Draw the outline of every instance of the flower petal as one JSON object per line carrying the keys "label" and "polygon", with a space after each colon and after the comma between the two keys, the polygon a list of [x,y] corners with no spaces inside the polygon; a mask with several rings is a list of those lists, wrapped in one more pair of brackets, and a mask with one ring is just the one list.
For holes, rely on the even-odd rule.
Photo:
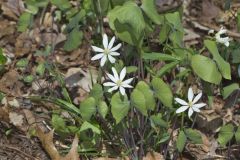
{"label": "flower petal", "polygon": [[101,58],[100,65],[101,67],[104,66],[105,63],[107,59],[107,56],[105,55]]}
{"label": "flower petal", "polygon": [[102,84],[105,86],[116,86],[116,84],[112,82],[106,82]]}
{"label": "flower petal", "polygon": [[189,104],[185,101],[179,98],[175,98],[175,101],[179,103],[180,104],[186,106],[184,105],[188,105]]}
{"label": "flower petal", "polygon": [[113,56],[119,56],[121,54],[117,52],[110,52],[109,54]]}
{"label": "flower petal", "polygon": [[191,102],[192,102],[194,96],[192,88],[190,87],[188,91],[188,101]]}
{"label": "flower petal", "polygon": [[115,79],[116,81],[119,80],[119,77],[117,72],[115,68],[113,67],[112,66],[112,71]]}
{"label": "flower petal", "polygon": [[105,51],[101,48],[95,46],[91,46],[93,50],[93,51],[98,52],[103,52]]}
{"label": "flower petal", "polygon": [[108,45],[108,49],[111,49],[112,48],[115,41],[115,36],[113,37],[112,38],[109,43]]}
{"label": "flower petal", "polygon": [[114,82],[116,83],[117,82],[117,78],[116,80],[115,77],[113,75],[106,73],[109,78]]}
{"label": "flower petal", "polygon": [[199,104],[194,104],[193,107],[197,108],[201,108],[207,105],[204,103],[197,103]]}
{"label": "flower petal", "polygon": [[121,94],[124,95],[125,95],[125,89],[124,88],[120,86],[119,89]]}
{"label": "flower petal", "polygon": [[110,49],[111,52],[117,51],[121,46],[121,43],[118,44],[118,45]]}
{"label": "flower petal", "polygon": [[134,78],[130,78],[122,82],[123,85],[130,84]]}
{"label": "flower petal", "polygon": [[191,117],[193,113],[193,109],[190,107],[188,111],[188,117],[190,118]]}
{"label": "flower petal", "polygon": [[126,75],[126,67],[125,67],[121,70],[120,74],[120,78],[121,82],[125,77]]}
{"label": "flower petal", "polygon": [[183,112],[189,108],[189,106],[182,106],[176,110],[176,113],[180,113]]}
{"label": "flower petal", "polygon": [[108,47],[108,38],[106,34],[103,34],[103,45],[106,50]]}
{"label": "flower petal", "polygon": [[200,112],[199,108],[192,106],[193,111],[198,112]]}
{"label": "flower petal", "polygon": [[91,59],[92,61],[100,59],[105,55],[103,53],[99,53],[101,54],[98,54],[92,57]]}
{"label": "flower petal", "polygon": [[111,92],[118,89],[118,86],[115,86],[109,89],[108,88],[108,92]]}
{"label": "flower petal", "polygon": [[116,59],[109,54],[108,53],[108,58],[111,63],[115,63]]}
{"label": "flower petal", "polygon": [[192,103],[195,104],[202,96],[202,92],[200,93],[193,99]]}
{"label": "flower petal", "polygon": [[134,87],[128,84],[121,84],[122,87],[127,88],[132,88]]}

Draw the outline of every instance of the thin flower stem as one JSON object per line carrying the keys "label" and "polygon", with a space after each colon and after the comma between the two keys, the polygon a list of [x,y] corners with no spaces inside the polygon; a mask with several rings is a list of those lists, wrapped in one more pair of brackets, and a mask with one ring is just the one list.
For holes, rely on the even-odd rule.
{"label": "thin flower stem", "polygon": [[181,131],[183,129],[184,125],[184,114],[185,116],[184,112],[182,112],[182,116],[181,119],[182,117],[181,122]]}

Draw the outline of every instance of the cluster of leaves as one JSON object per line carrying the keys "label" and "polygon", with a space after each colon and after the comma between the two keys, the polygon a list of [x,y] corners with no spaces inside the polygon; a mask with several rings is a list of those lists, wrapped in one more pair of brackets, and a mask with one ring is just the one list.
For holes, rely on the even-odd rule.
{"label": "cluster of leaves", "polygon": [[[194,77],[202,86],[204,91],[208,96],[210,107],[214,94],[211,88],[220,87],[222,96],[227,99],[236,89],[239,89],[239,84],[235,82],[227,86],[221,86],[223,80],[232,80],[232,75],[231,66],[237,67],[240,63],[237,45],[230,45],[230,49],[234,52],[230,55],[221,45],[217,44],[213,38],[204,40],[204,46],[202,50],[197,50],[193,48],[185,48],[183,42],[184,30],[181,21],[181,8],[177,11],[169,13],[158,13],[155,7],[155,0],[142,0],[141,5],[131,0],[97,0],[97,2],[88,0],[80,1],[81,8],[73,7],[71,3],[67,0],[46,0],[42,1],[34,0],[27,0],[26,5],[28,10],[22,14],[19,20],[18,27],[18,31],[24,31],[31,26],[33,18],[41,9],[53,4],[57,8],[54,12],[55,19],[59,22],[68,22],[64,31],[67,35],[67,39],[64,45],[65,51],[71,51],[75,49],[80,45],[83,38],[83,30],[85,25],[91,25],[95,27],[97,32],[103,32],[103,17],[108,16],[109,25],[112,30],[119,39],[124,42],[125,66],[133,66],[132,60],[136,58],[139,62],[137,68],[139,74],[136,80],[134,89],[123,96],[117,92],[113,94],[106,92],[106,88],[103,88],[101,84],[101,73],[99,79],[99,83],[94,84],[88,98],[82,101],[79,107],[74,105],[61,79],[63,98],[47,98],[43,100],[50,101],[62,107],[61,110],[55,111],[52,117],[52,125],[58,133],[64,136],[74,133],[79,135],[80,139],[80,144],[79,149],[83,154],[95,152],[101,154],[98,150],[103,141],[111,142],[111,147],[123,148],[120,152],[116,150],[116,155],[133,155],[133,158],[140,157],[149,150],[156,150],[168,144],[172,138],[172,134],[167,131],[176,124],[180,126],[178,122],[179,116],[174,113],[178,105],[173,103],[174,94],[171,88],[178,79],[184,81],[190,77]],[[181,127],[176,141],[175,150],[182,152],[188,139],[194,143],[202,143],[201,134],[195,129],[188,128],[182,119]],[[231,140],[234,135],[234,128],[232,123],[222,127],[219,133],[218,141],[221,145],[225,145]],[[156,52],[151,49],[149,39],[154,40],[155,43],[162,47],[161,52]],[[36,72],[40,75],[44,74],[44,64],[39,64]],[[123,61],[119,60],[114,66],[119,70],[124,67]],[[74,120],[65,118],[60,114],[66,110]],[[153,64],[160,61],[165,65],[160,69],[156,69]],[[24,68],[27,62],[26,60],[21,60],[16,65]],[[157,26],[161,28],[157,36],[151,37]],[[239,127],[235,134],[236,141],[239,141]],[[34,79],[27,76],[24,81],[30,82]],[[164,80],[171,76],[171,82],[167,84]],[[128,68],[130,73],[135,71],[136,67]],[[203,51],[208,51],[210,56],[202,55]],[[144,81],[146,75],[145,71],[147,71],[149,76],[148,80]],[[0,62],[4,61],[0,53]],[[94,18],[98,19],[98,23],[94,22]],[[137,146],[141,146],[139,150],[135,150]],[[46,53],[52,49],[46,48]],[[184,87],[189,87],[187,82]],[[182,118],[184,119],[184,112]]]}

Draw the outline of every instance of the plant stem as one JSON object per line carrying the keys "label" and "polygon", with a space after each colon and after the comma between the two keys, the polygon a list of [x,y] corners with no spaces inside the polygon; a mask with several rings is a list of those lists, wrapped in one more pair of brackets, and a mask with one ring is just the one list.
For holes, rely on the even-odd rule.
{"label": "plant stem", "polygon": [[184,123],[184,112],[182,112],[181,127],[181,131],[183,129]]}

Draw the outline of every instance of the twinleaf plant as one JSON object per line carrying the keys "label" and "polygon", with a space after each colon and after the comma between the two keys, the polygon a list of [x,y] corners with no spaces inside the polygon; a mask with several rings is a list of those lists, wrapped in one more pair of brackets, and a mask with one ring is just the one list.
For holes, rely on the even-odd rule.
{"label": "twinleaf plant", "polygon": [[[64,17],[68,24],[65,30],[67,37],[63,48],[67,51],[75,50],[81,43],[84,26],[88,25],[92,27],[91,55],[91,59],[99,68],[98,81],[94,83],[88,96],[77,106],[72,100],[60,76],[59,80],[62,88],[62,98],[57,97],[43,98],[61,107],[52,114],[52,127],[63,136],[76,133],[80,138],[79,151],[82,155],[123,157],[128,156],[132,159],[141,159],[150,151],[160,152],[166,160],[178,156],[184,151],[186,143],[202,144],[202,134],[195,127],[195,120],[202,109],[211,108],[214,91],[219,88],[226,99],[239,87],[238,83],[230,86],[223,86],[223,80],[232,80],[231,64],[222,51],[232,47],[232,42],[229,37],[221,37],[228,32],[222,27],[215,35],[204,38],[202,49],[189,48],[185,47],[183,42],[184,30],[181,20],[182,16],[181,8],[173,12],[158,13],[153,0],[144,0],[137,2],[130,0],[85,0],[80,2],[80,9],[72,8],[72,4],[67,0],[58,1],[52,0],[45,3],[35,2],[26,2],[30,11],[20,16],[19,31],[24,31],[27,27],[22,25],[22,21],[29,21],[35,15],[36,11],[50,3],[57,7],[55,20],[62,21]],[[227,138],[228,133],[236,130],[231,124],[223,126],[220,130],[218,141],[223,146],[234,137],[239,143],[239,128]],[[61,114],[66,111],[72,118],[68,119]],[[111,147],[103,154],[102,150]],[[158,46],[155,50],[151,44]],[[53,76],[58,74],[51,70]],[[238,65],[240,61],[233,60]],[[206,51],[210,54],[202,54]],[[90,21],[95,18],[94,22]]]}

